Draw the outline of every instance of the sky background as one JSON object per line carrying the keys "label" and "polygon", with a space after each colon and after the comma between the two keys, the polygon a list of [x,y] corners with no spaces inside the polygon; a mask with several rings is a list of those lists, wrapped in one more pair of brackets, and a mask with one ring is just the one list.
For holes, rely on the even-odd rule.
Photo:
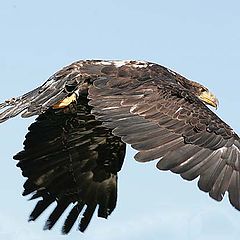
{"label": "sky background", "polygon": [[[147,60],[166,66],[191,79],[203,84],[216,94],[221,104],[216,113],[240,134],[239,90],[240,86],[239,66],[240,54],[240,1],[204,0],[199,1],[189,0],[143,0],[90,0],[86,1],[76,0],[63,1],[59,0],[44,1],[20,0],[0,1],[0,102],[8,98],[20,95],[40,85],[53,73],[64,66],[80,59],[124,59]],[[119,194],[117,207],[107,221],[94,217],[89,227],[83,235],[74,229],[69,236],[60,236],[60,223],[51,231],[41,231],[48,213],[44,214],[36,223],[28,223],[27,218],[35,203],[27,201],[26,197],[21,196],[24,179],[11,157],[21,149],[28,125],[35,119],[20,119],[19,117],[0,125],[1,142],[0,147],[0,239],[9,240],[51,240],[55,239],[110,240],[130,239],[135,240],[155,240],[164,239],[179,240],[238,239],[240,232],[240,214],[229,203],[227,197],[220,203],[213,200],[205,193],[201,192],[196,185],[196,181],[188,182],[174,174],[157,170],[154,162],[148,164],[138,163],[133,159],[134,152],[130,147],[122,170],[119,175]]]}

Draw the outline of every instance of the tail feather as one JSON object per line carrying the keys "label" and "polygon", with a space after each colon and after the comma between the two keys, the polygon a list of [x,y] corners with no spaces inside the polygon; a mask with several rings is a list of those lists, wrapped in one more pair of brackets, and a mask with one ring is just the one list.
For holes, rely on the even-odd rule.
{"label": "tail feather", "polygon": [[2,103],[0,103],[0,123],[1,123],[9,119],[14,117],[28,109],[28,108],[32,103],[33,99],[38,95],[39,89],[40,88],[37,88],[19,97],[6,100]]}
{"label": "tail feather", "polygon": [[38,115],[43,112],[44,112],[51,106],[60,100],[65,98],[66,96],[66,92],[65,92],[60,89],[54,91],[53,90],[51,94],[49,94],[49,89],[43,90],[43,87],[41,86],[21,96],[16,98],[12,98],[2,103],[0,103],[0,123],[1,123],[20,114],[21,114],[22,117],[30,117],[34,115]]}
{"label": "tail feather", "polygon": [[[7,103],[5,105],[4,103],[0,105],[4,106],[2,108],[5,110],[1,112],[0,115],[0,123],[1,123],[7,120],[16,116],[20,113],[24,111],[28,106],[28,104],[22,104],[17,103],[13,105],[11,103],[11,105]],[[4,109],[5,108],[7,107],[7,109]]]}
{"label": "tail feather", "polygon": [[0,123],[1,123],[9,119],[10,118],[14,117],[21,112],[25,110],[25,105],[20,105],[19,107],[19,99],[17,99],[17,100],[13,98],[14,99],[7,100],[4,102],[0,104],[0,110],[3,109],[0,113]]}
{"label": "tail feather", "polygon": [[7,105],[7,103],[5,102],[1,103],[0,104],[0,110],[6,107]]}

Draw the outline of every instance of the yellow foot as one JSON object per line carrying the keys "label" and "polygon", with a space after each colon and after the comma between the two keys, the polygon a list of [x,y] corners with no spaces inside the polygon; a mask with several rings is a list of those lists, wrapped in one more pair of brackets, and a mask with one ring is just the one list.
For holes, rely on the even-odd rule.
{"label": "yellow foot", "polygon": [[74,92],[71,96],[67,97],[64,99],[60,101],[51,107],[54,109],[64,108],[66,107],[73,102],[76,102],[77,101],[76,96],[76,95]]}

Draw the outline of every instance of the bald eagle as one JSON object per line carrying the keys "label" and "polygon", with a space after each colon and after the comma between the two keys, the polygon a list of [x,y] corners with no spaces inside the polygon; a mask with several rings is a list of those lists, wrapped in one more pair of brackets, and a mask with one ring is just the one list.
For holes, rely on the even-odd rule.
{"label": "bald eagle", "polygon": [[117,175],[121,168],[124,160],[127,143],[139,152],[134,156],[138,162],[147,162],[158,159],[157,168],[161,170],[169,170],[180,175],[187,180],[192,180],[199,177],[198,185],[201,190],[207,192],[214,200],[221,201],[227,191],[230,202],[236,209],[240,210],[240,140],[237,134],[211,110],[206,105],[210,105],[216,108],[218,104],[217,98],[205,87],[198,83],[189,80],[175,72],[167,68],[157,64],[144,61],[82,60],[65,67],[53,75],[41,86],[19,97],[9,99],[0,104],[0,123],[20,114],[23,118],[38,115],[35,122],[30,126],[24,142],[24,149],[15,155],[13,159],[18,160],[17,165],[27,179],[24,185],[23,196],[31,194],[31,199],[39,199],[28,220],[35,221],[49,205],[55,202],[56,206],[46,221],[44,229],[51,229],[67,208],[71,206],[62,228],[63,235],[69,233],[77,219],[81,216],[78,229],[83,232],[87,227],[96,209],[99,217],[107,218],[116,207],[117,195]]}

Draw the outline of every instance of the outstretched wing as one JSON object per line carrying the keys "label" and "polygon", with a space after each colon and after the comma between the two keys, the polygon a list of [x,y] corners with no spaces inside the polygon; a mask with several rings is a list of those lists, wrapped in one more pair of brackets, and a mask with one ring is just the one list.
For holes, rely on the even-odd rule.
{"label": "outstretched wing", "polygon": [[33,194],[32,199],[41,198],[32,212],[29,219],[34,220],[53,202],[58,203],[46,222],[44,229],[51,229],[67,208],[72,206],[62,229],[62,233],[68,233],[80,214],[83,216],[79,225],[79,230],[84,231],[88,225],[96,208],[98,207],[98,216],[105,218],[113,211],[116,205],[117,195],[117,172],[121,169],[125,153],[125,144],[117,137],[112,135],[111,131],[101,125],[101,122],[95,120],[94,116],[90,114],[91,108],[88,106],[86,97],[80,97],[77,104],[70,104],[68,108],[56,110],[51,109],[38,117],[36,121],[29,128],[29,132],[24,143],[24,150],[16,155],[14,159],[19,160],[17,166],[22,169],[23,176],[27,177],[24,187],[24,191],[23,195]]}
{"label": "outstretched wing", "polygon": [[[56,73],[52,76],[41,86],[19,97],[9,99],[4,102],[0,104],[0,110],[3,109],[0,113],[0,123],[5,121],[21,113],[21,117],[29,117],[34,115],[38,115],[43,113],[55,104],[74,93],[78,94],[78,92],[86,91],[88,86],[85,80],[89,78],[89,74],[85,74],[80,71],[83,61],[79,61],[65,67]],[[94,78],[94,74],[91,75],[92,79]]]}
{"label": "outstretched wing", "polygon": [[220,119],[211,111],[196,97],[189,92],[169,81],[164,81],[160,78],[156,78],[150,81],[146,81],[139,85],[140,79],[129,76],[129,78],[116,78],[96,80],[89,91],[90,105],[93,106],[93,113],[99,121],[103,121],[105,126],[113,130],[113,134],[122,138],[123,141],[129,144],[135,149],[139,151],[135,156],[136,161],[145,162],[158,159],[157,167],[162,170],[170,170],[181,175],[185,179],[192,180],[200,176],[198,183],[200,189],[209,193],[211,197],[219,201],[222,199],[226,191],[228,191],[231,204],[240,211],[240,141],[238,136],[233,132],[231,128]]}

